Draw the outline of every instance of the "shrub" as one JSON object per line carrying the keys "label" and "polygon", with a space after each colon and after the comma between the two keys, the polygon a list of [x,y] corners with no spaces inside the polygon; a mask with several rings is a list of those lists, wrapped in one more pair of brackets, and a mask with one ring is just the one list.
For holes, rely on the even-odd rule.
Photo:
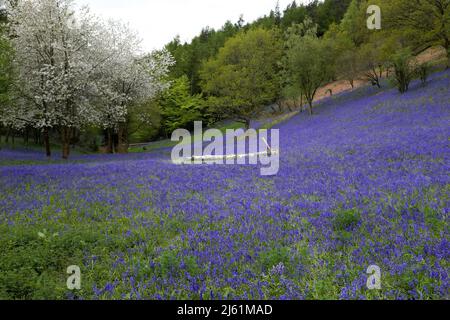
{"label": "shrub", "polygon": [[410,83],[414,77],[416,70],[412,61],[412,52],[408,49],[404,49],[399,51],[391,57],[391,61],[393,66],[395,70],[393,79],[401,94],[408,92]]}
{"label": "shrub", "polygon": [[425,86],[431,70],[431,64],[427,62],[424,63],[417,67],[417,73],[421,81],[423,86]]}

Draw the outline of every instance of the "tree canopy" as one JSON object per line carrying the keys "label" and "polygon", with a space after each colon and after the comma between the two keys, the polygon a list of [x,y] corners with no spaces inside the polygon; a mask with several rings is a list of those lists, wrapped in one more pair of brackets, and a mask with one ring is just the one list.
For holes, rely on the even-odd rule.
{"label": "tree canopy", "polygon": [[201,72],[202,86],[205,93],[216,98],[216,103],[223,109],[223,113],[241,120],[248,126],[253,116],[258,113],[259,109],[265,105],[272,103],[277,96],[279,88],[279,64],[282,54],[282,44],[280,36],[276,31],[259,28],[255,28],[240,33],[228,40],[215,58],[209,60],[204,66]]}

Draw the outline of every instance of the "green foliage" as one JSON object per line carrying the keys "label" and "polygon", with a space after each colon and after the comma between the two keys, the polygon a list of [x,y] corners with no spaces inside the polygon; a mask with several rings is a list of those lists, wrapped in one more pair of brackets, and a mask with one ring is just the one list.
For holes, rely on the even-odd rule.
{"label": "green foliage", "polygon": [[[283,87],[282,90],[282,97],[286,100],[290,101],[296,109],[299,108],[303,107],[302,90],[301,92],[300,88],[287,82]],[[287,103],[289,108],[292,108],[291,107],[287,101],[286,104]]]}
{"label": "green foliage", "polygon": [[189,84],[189,80],[187,76],[183,76],[175,80],[174,80],[169,90],[165,92],[159,102],[161,106],[161,110],[163,125],[166,132],[170,133],[177,129],[183,128],[192,130],[194,121],[198,121],[203,120],[205,104],[201,94],[191,95],[190,93]]}
{"label": "green foliage", "polygon": [[313,20],[318,26],[318,35],[321,36],[329,29],[330,25],[338,23],[341,21],[349,5],[351,0],[327,0],[323,1],[311,1],[308,5],[298,4],[294,1],[292,4],[288,5],[281,20],[281,25],[283,30],[286,30],[294,24],[298,24],[303,22],[307,16],[313,19]]}
{"label": "green foliage", "polygon": [[309,14],[318,25],[319,26],[318,31],[319,36],[321,36],[326,33],[326,32],[332,24],[339,23],[343,18],[352,0],[324,0],[324,2],[314,1],[308,6],[310,7],[314,4],[316,5],[316,9],[311,13]]}
{"label": "green foliage", "polygon": [[411,50],[407,49],[403,49],[394,54],[391,59],[393,67],[395,69],[393,78],[392,79],[395,84],[398,88],[401,94],[406,93],[409,89],[410,82],[412,81],[416,73],[416,69],[414,64],[412,60],[412,55]]}
{"label": "green foliage", "polygon": [[311,17],[318,26],[318,34],[323,35],[332,23],[339,23],[344,15],[351,0],[327,0],[323,1],[312,1],[308,5],[298,4],[295,0],[282,11],[278,6],[267,15],[256,20],[255,22],[244,25],[242,17],[235,23],[228,21],[218,31],[210,28],[204,28],[198,36],[193,39],[190,43],[181,43],[180,38],[177,37],[166,45],[166,49],[172,54],[176,61],[176,65],[171,68],[171,77],[174,79],[179,78],[184,75],[188,76],[190,85],[191,94],[201,93],[200,78],[200,72],[202,64],[213,57],[218,53],[219,49],[223,47],[226,41],[237,34],[241,29],[247,30],[253,28],[262,28],[269,30],[276,28],[285,31],[294,24],[298,24],[303,22],[307,16]]}
{"label": "green foliage", "polygon": [[428,46],[437,45],[442,45],[448,51],[450,47],[450,2],[447,0],[419,0],[415,1],[403,0],[383,0],[383,8],[386,13],[385,21],[386,33],[394,30],[398,30],[405,35],[413,35],[407,38],[408,43],[404,44],[413,47],[415,52],[419,52]]}
{"label": "green foliage", "polygon": [[361,219],[361,215],[359,211],[356,209],[352,209],[348,210],[338,210],[335,214],[335,216],[333,222],[333,227],[335,231],[340,232],[346,231],[350,231],[355,227],[357,226]]}
{"label": "green foliage", "polygon": [[162,124],[161,108],[157,99],[144,102],[136,109],[131,111],[128,117],[129,121],[128,129],[129,131],[130,141],[138,143],[151,141],[153,139],[158,138],[159,134],[161,130]]}
{"label": "green foliage", "polygon": [[286,54],[286,72],[289,76],[292,85],[299,87],[308,102],[311,115],[313,113],[312,104],[315,96],[318,89],[332,78],[333,74],[333,67],[332,58],[330,54],[332,52],[330,42],[324,39],[319,39],[313,36],[306,36],[292,35],[292,38],[288,40],[291,45]]}
{"label": "green foliage", "polygon": [[279,69],[278,62],[282,55],[282,46],[280,37],[276,31],[258,28],[239,33],[234,37],[228,40],[215,58],[209,60],[203,67],[201,74],[203,91],[213,97],[212,101],[216,105],[220,105],[223,113],[230,117],[234,117],[248,124],[251,118],[259,112],[262,106],[272,103],[279,94]]}
{"label": "green foliage", "polygon": [[13,50],[11,46],[8,38],[4,35],[5,31],[5,26],[2,24],[7,20],[5,19],[2,20],[0,14],[0,138],[2,133],[2,127],[10,124],[3,120],[8,117],[3,116],[10,106],[12,100],[12,96],[13,70]]}
{"label": "green foliage", "polygon": [[280,248],[273,248],[263,253],[259,257],[259,263],[263,272],[268,272],[274,267],[281,263],[286,266],[290,264],[291,254],[290,249],[286,247]]}
{"label": "green foliage", "polygon": [[161,276],[166,277],[179,271],[181,260],[178,255],[178,252],[175,250],[170,250],[163,252],[157,261],[159,264],[160,268]]}
{"label": "green foliage", "polygon": [[0,237],[0,243],[2,250],[0,254],[0,299],[65,299],[67,294],[66,281],[67,277],[66,270],[68,266],[78,264],[83,257],[84,250],[105,245],[100,235],[94,232],[93,228],[61,234],[36,227],[23,228],[15,227],[8,230],[1,230],[2,234],[8,234],[8,237]]}
{"label": "green foliage", "polygon": [[371,84],[380,88],[381,86],[381,80],[383,73],[383,69],[386,64],[386,62],[381,54],[379,48],[375,42],[368,42],[361,46],[358,52],[358,58],[360,65],[361,70],[364,70],[365,76],[366,79],[371,82]]}
{"label": "green foliage", "polygon": [[286,30],[284,34],[285,42],[285,47],[287,50],[292,49],[296,45],[300,38],[307,37],[305,36],[312,37],[317,37],[318,30],[318,26],[311,18],[307,16],[302,22],[297,24],[293,24]]}
{"label": "green foliage", "polygon": [[288,5],[284,12],[283,17],[281,24],[283,29],[286,30],[294,24],[298,24],[304,21],[304,20],[308,15],[308,11],[306,7],[302,5],[299,6],[295,1],[292,4]]}
{"label": "green foliage", "polygon": [[357,77],[360,71],[361,71],[359,57],[354,43],[347,35],[336,28],[335,30],[331,30],[323,37],[329,42],[330,56],[331,56],[330,63],[332,63],[333,73],[332,77],[335,81],[340,77],[348,80],[353,88],[353,82]]}
{"label": "green foliage", "polygon": [[288,66],[289,64],[288,53],[296,48],[299,38],[307,36],[316,38],[318,30],[318,25],[314,23],[310,17],[306,16],[301,23],[293,24],[284,32],[284,56],[281,64],[285,67],[281,69],[280,75],[282,88],[281,93],[283,98],[295,101],[303,95],[302,89],[298,86],[290,69]]}
{"label": "green foliage", "polygon": [[200,77],[199,73],[203,62],[216,55],[219,50],[229,38],[234,36],[242,27],[240,22],[234,24],[229,21],[227,21],[221,29],[216,31],[216,30],[209,28],[205,28],[201,31],[200,35],[196,37],[189,43],[181,44],[179,37],[177,37],[172,41],[166,45],[166,49],[172,54],[176,62],[176,63],[171,69],[171,78],[176,79],[186,75],[189,80],[189,88],[191,94],[196,94],[201,92],[200,83]]}
{"label": "green foliage", "polygon": [[349,82],[352,88],[354,88],[354,82],[358,77],[361,71],[360,62],[358,54],[355,49],[351,50],[347,50],[342,53],[337,60],[337,74],[341,77]]}
{"label": "green foliage", "polygon": [[3,34],[1,25],[0,28],[0,110],[1,112],[1,107],[6,105],[10,98],[10,87],[12,82],[13,70],[12,66],[13,52],[9,42],[7,38]]}
{"label": "green foliage", "polygon": [[431,64],[427,62],[420,64],[417,68],[417,73],[421,81],[423,86],[425,86],[427,82],[429,74],[430,74],[431,70]]}
{"label": "green foliage", "polygon": [[97,152],[99,151],[99,147],[101,144],[101,133],[102,133],[100,129],[95,127],[87,127],[81,132],[79,137],[78,140],[78,146],[87,151],[92,152]]}
{"label": "green foliage", "polygon": [[356,46],[360,46],[362,44],[367,41],[369,32],[366,26],[367,25],[366,21],[367,19],[366,15],[366,11],[369,3],[365,0],[352,0],[344,17],[340,24],[340,31],[350,38]]}

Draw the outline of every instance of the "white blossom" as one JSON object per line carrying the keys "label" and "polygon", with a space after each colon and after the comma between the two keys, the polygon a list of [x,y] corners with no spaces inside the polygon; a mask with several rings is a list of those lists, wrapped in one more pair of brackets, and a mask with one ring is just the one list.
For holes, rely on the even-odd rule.
{"label": "white blossom", "polygon": [[90,14],[87,6],[75,12],[72,0],[21,0],[14,6],[8,6],[9,24],[15,57],[14,64],[17,76],[14,108],[10,108],[2,117],[3,121],[9,121],[19,128],[27,124],[39,129],[46,128],[81,128],[86,125],[93,124],[106,128],[116,128],[119,123],[125,122],[131,107],[146,99],[150,99],[166,88],[169,84],[164,79],[174,61],[166,50],[145,55],[140,48],[140,41],[136,34],[125,24],[115,21],[102,22]]}

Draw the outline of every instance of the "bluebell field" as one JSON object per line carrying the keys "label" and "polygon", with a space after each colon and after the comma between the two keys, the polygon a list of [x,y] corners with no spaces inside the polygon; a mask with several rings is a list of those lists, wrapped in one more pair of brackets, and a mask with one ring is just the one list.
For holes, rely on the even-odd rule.
{"label": "bluebell field", "polygon": [[[280,171],[276,176],[262,177],[257,166],[172,165],[169,150],[121,156],[88,155],[75,157],[68,163],[48,162],[40,151],[0,150],[0,298],[9,299],[354,299],[449,299],[449,273],[450,111],[450,71],[434,74],[425,88],[415,81],[409,92],[401,96],[396,89],[363,88],[333,97],[320,103],[313,118],[303,113],[280,125]],[[82,290],[72,291],[66,288],[66,268],[71,265],[81,266]],[[381,290],[368,290],[366,270],[371,264],[381,267]]]}

